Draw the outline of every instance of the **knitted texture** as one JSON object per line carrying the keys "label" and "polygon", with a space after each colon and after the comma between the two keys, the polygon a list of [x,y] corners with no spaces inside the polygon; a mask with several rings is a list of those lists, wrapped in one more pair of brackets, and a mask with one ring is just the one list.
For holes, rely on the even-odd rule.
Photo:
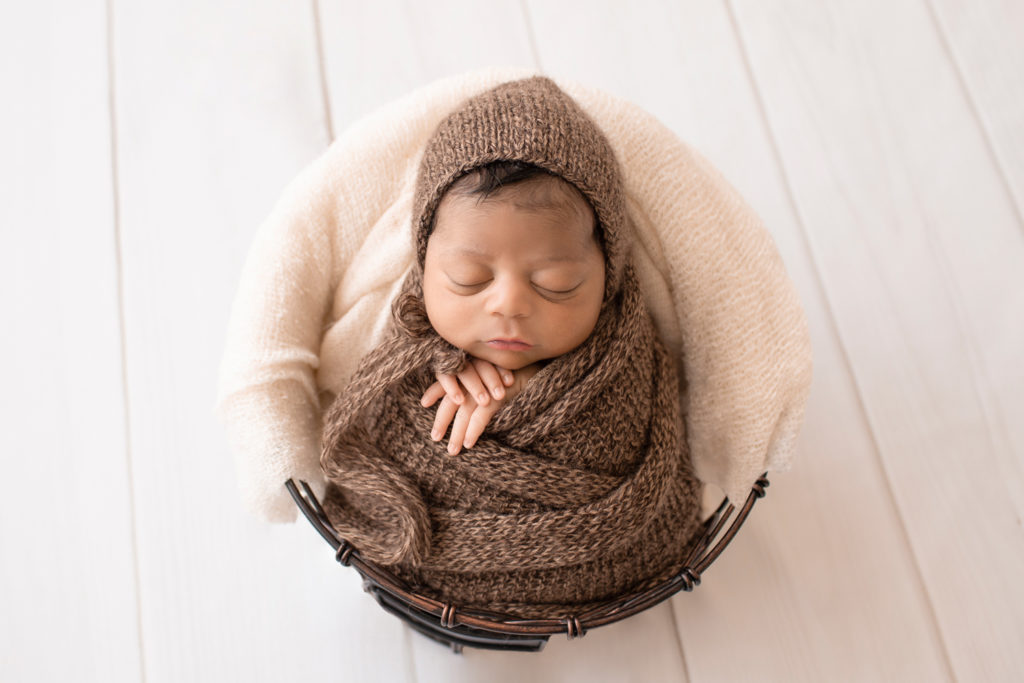
{"label": "knitted texture", "polygon": [[[433,360],[450,352],[447,343],[431,331],[417,337],[408,333],[417,325],[399,324],[397,334],[367,355],[349,387],[339,395],[325,416],[323,466],[329,481],[323,507],[335,528],[366,557],[388,566],[422,592],[463,607],[500,609],[525,616],[563,616],[647,585],[679,569],[699,527],[700,484],[690,466],[678,419],[678,387],[673,367],[645,309],[634,273],[626,266],[622,291],[604,308],[593,333],[582,346],[548,363],[494,419],[475,447],[458,456],[447,455],[444,443],[429,439],[434,411],[421,406],[418,399],[433,380]],[[422,297],[417,270],[407,280],[402,297]]]}
{"label": "knitted texture", "polygon": [[[322,155],[293,180],[257,232],[243,268],[226,335],[216,404],[233,454],[242,502],[255,514],[273,521],[295,520],[296,508],[281,483],[289,477],[305,479],[320,496],[325,485],[319,463],[323,406],[346,386],[363,357],[386,338],[391,324],[390,306],[416,259],[408,234],[422,150],[440,122],[469,98],[507,81],[532,75],[525,69],[486,69],[437,81],[377,110],[347,129]],[[799,299],[770,236],[755,213],[713,166],[657,119],[636,105],[593,88],[555,79],[603,131],[622,167],[627,219],[635,236],[631,253],[644,298],[672,361],[687,377],[681,397],[691,458],[699,478],[722,488],[733,501],[743,501],[760,472],[789,468],[811,381],[811,352],[807,327]]]}
{"label": "knitted texture", "polygon": [[[610,146],[587,115],[549,79],[535,78],[507,83],[471,99],[445,119],[427,144],[417,184],[413,230],[419,256],[395,304],[395,334],[367,356],[347,388],[338,395],[325,417],[322,463],[329,482],[324,507],[338,532],[366,556],[391,567],[423,590],[458,605],[493,609],[495,603],[529,616],[563,616],[595,601],[620,595],[678,568],[699,523],[699,484],[689,464],[680,424],[676,371],[658,337],[622,245],[629,244],[617,164]],[[595,329],[581,346],[548,362],[517,397],[495,415],[483,438],[463,456],[447,456],[444,444],[430,440],[434,409],[423,408],[419,400],[439,367],[456,370],[465,358],[430,328],[423,303],[422,269],[435,209],[448,186],[463,173],[494,160],[528,161],[570,180],[594,205],[608,264],[604,302]]]}
{"label": "knitted texture", "polygon": [[413,208],[418,224],[414,234],[417,259],[422,268],[434,216],[444,192],[455,179],[472,169],[496,160],[515,160],[531,163],[547,170],[575,185],[586,197],[596,214],[606,261],[606,298],[619,289],[620,273],[630,245],[630,234],[626,227],[620,176],[614,154],[606,138],[580,107],[549,78],[535,77],[504,84],[471,99],[443,120],[427,144],[417,180]]}

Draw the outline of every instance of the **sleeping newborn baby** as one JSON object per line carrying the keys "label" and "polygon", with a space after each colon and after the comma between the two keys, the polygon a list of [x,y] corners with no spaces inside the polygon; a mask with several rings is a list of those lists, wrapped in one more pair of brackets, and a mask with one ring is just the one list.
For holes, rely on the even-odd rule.
{"label": "sleeping newborn baby", "polygon": [[442,198],[428,243],[423,274],[423,299],[431,326],[444,340],[468,353],[467,362],[457,375],[442,374],[422,399],[425,407],[442,398],[431,437],[438,441],[452,423],[448,452],[456,455],[463,446],[472,447],[495,412],[517,394],[545,361],[577,348],[590,335],[598,319],[604,292],[604,260],[593,212],[583,195],[568,182],[532,164],[503,160],[476,169],[455,181]]}
{"label": "sleeping newborn baby", "polygon": [[412,227],[417,259],[393,305],[393,334],[365,357],[346,389],[339,393],[324,417],[322,465],[328,485],[323,507],[335,528],[364,556],[389,568],[413,589],[449,603],[535,617],[563,617],[667,578],[680,568],[698,532],[700,485],[690,464],[680,413],[677,373],[646,310],[629,254],[630,238],[618,165],[606,138],[579,106],[549,79],[538,77],[503,84],[468,100],[443,120],[426,145],[417,180]]}

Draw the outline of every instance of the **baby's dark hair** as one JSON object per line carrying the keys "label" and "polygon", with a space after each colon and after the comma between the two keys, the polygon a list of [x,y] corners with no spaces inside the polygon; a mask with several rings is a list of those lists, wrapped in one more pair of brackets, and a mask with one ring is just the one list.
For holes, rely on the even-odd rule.
{"label": "baby's dark hair", "polygon": [[481,202],[505,187],[537,178],[546,177],[561,179],[556,175],[536,165],[521,161],[499,160],[473,169],[456,179],[447,191],[466,196],[477,196]]}
{"label": "baby's dark hair", "polygon": [[[591,210],[591,215],[595,217],[594,233],[600,242],[601,232],[596,221],[596,214],[586,197],[575,185],[537,165],[526,162],[509,160],[498,160],[475,168],[457,178],[449,187],[445,194],[476,198],[478,203],[493,199],[507,188],[517,186],[525,191],[513,193],[509,198],[516,207],[525,210],[560,210],[583,215],[579,200]],[[526,190],[524,186],[529,181],[545,180],[554,181],[541,186],[535,183],[533,191]]]}

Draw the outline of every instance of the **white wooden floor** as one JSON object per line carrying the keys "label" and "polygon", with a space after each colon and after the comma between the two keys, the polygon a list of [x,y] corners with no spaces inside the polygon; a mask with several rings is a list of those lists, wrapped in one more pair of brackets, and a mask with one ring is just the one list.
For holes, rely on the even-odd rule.
{"label": "white wooden floor", "polygon": [[[1024,677],[1024,3],[1008,0],[682,0],[678,2],[356,1],[5,1],[0,8],[0,269],[3,492],[0,496],[0,677],[2,681],[829,681],[1012,681]],[[775,476],[768,496],[696,592],[574,642],[556,636],[541,655],[451,654],[384,615],[305,524],[271,527],[246,517],[237,503],[230,455],[212,409],[228,310],[252,234],[288,181],[354,119],[432,79],[488,65],[529,65],[627,97],[648,108],[716,164],[765,218],[806,305],[815,348],[815,381],[795,469]]]}

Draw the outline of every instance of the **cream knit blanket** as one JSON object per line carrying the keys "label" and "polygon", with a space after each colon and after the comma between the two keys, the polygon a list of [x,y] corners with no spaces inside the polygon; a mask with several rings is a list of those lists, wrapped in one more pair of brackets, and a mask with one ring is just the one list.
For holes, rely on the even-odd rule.
{"label": "cream knit blanket", "polygon": [[[535,74],[526,69],[489,69],[434,82],[377,111],[353,125],[291,183],[255,237],[233,307],[221,369],[217,408],[235,456],[241,496],[248,509],[271,521],[293,521],[297,512],[282,484],[290,477],[305,479],[322,495],[324,478],[320,468],[321,411],[354,373],[361,358],[384,338],[392,300],[413,261],[412,198],[422,147],[440,120],[462,100],[505,81]],[[644,296],[662,337],[684,378],[682,402],[691,454],[698,477],[721,488],[732,501],[742,502],[761,472],[789,468],[811,381],[811,348],[803,310],[772,240],[753,211],[713,167],[652,116],[631,103],[561,79],[554,79],[594,120],[607,136],[622,166],[628,215],[636,235],[633,255]]]}

